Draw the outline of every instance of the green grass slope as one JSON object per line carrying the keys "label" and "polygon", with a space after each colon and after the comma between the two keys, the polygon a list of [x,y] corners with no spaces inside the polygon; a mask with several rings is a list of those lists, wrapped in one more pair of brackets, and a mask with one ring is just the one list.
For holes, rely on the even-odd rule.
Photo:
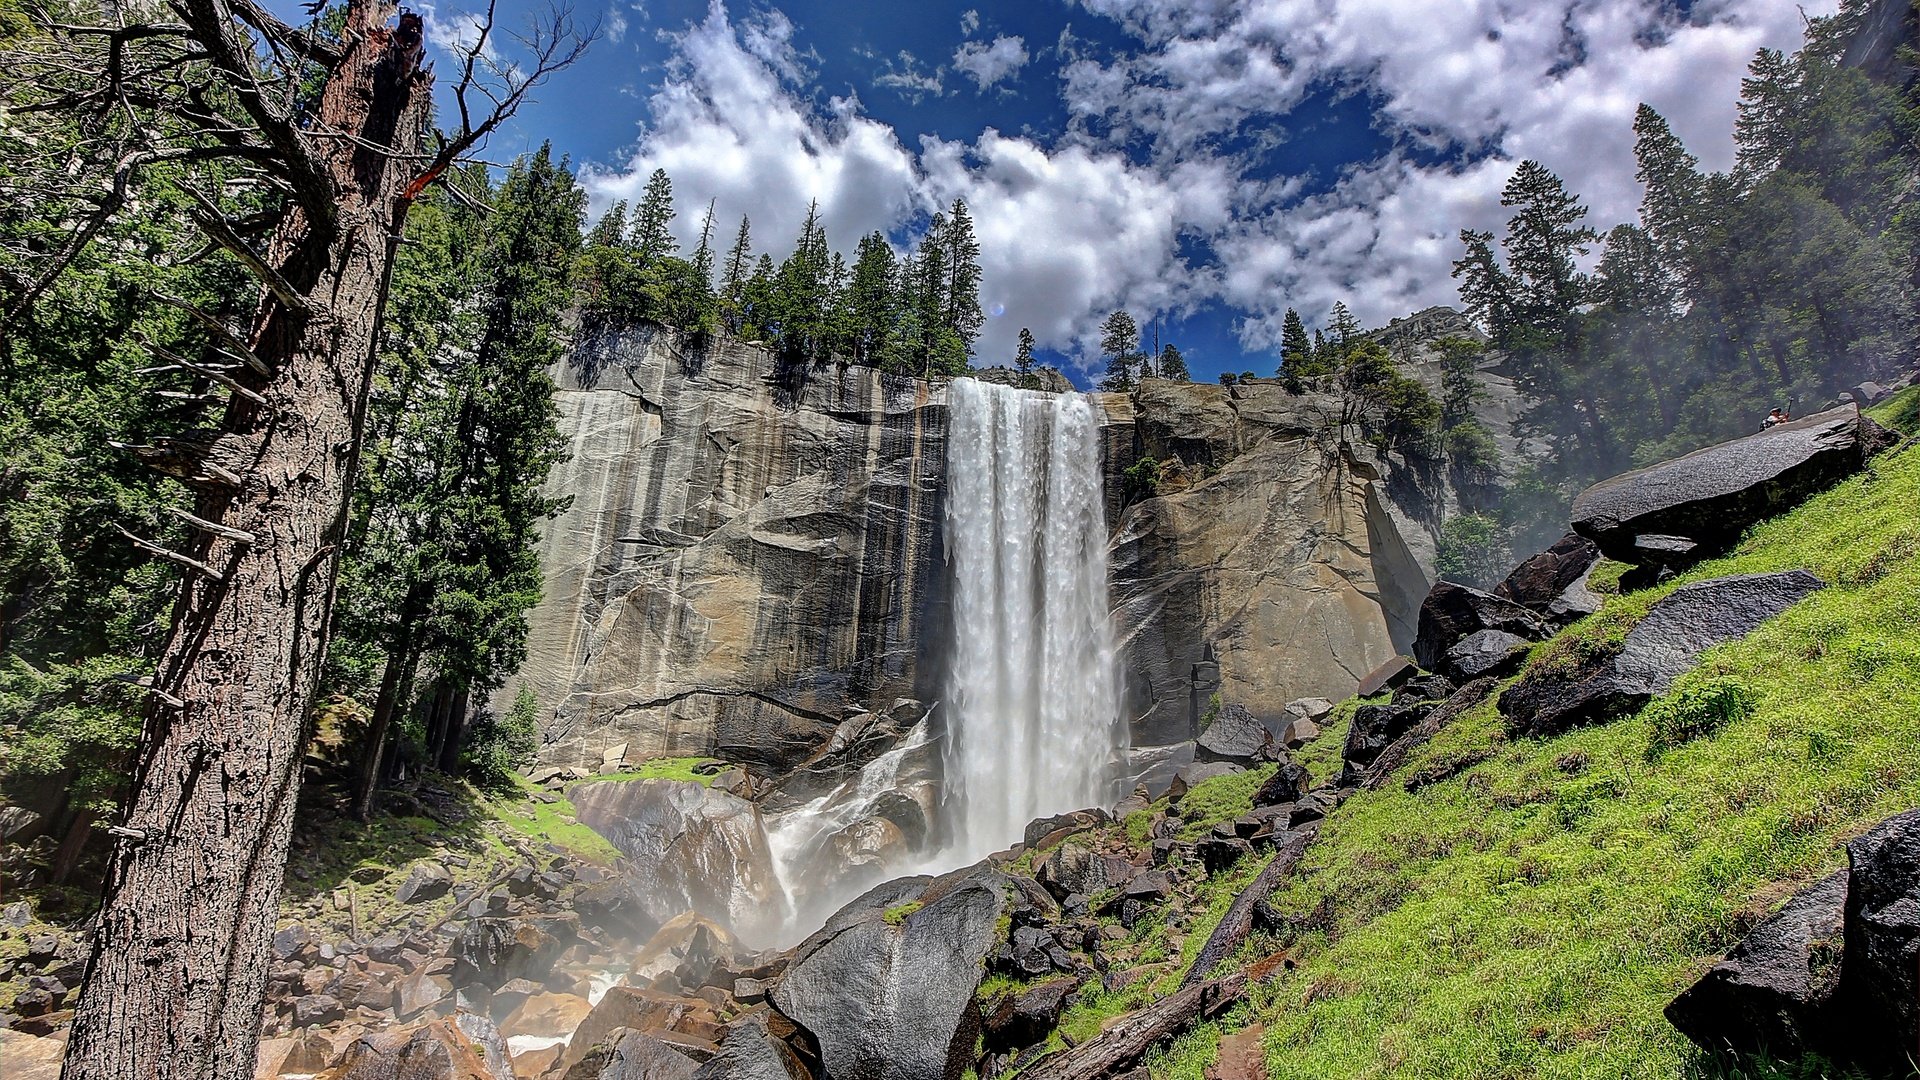
{"label": "green grass slope", "polygon": [[[1275,899],[1300,929],[1283,941],[1296,967],[1255,992],[1252,1012],[1264,1025],[1271,1080],[1337,1077],[1677,1077],[1700,1072],[1703,1063],[1662,1015],[1661,1008],[1794,890],[1845,864],[1842,841],[1890,814],[1920,805],[1920,452],[1911,446],[1877,459],[1871,470],[1754,531],[1736,551],[1654,591],[1610,599],[1602,612],[1534,651],[1537,665],[1625,628],[1679,583],[1730,574],[1809,567],[1832,585],[1745,639],[1716,648],[1668,695],[1631,719],[1547,739],[1507,739],[1491,700],[1440,733],[1383,790],[1357,794],[1329,818],[1297,884]],[[1891,418],[1913,415],[1920,391],[1910,391],[1881,411]],[[1408,793],[1401,780],[1421,772],[1447,777]]]}

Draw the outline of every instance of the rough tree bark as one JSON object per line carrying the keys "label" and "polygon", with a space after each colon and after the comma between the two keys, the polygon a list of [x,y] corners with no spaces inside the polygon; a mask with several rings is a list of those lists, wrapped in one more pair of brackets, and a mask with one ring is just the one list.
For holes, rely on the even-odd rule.
{"label": "rough tree bark", "polygon": [[[335,196],[330,222],[293,208],[264,254],[269,281],[250,343],[271,374],[248,376],[263,405],[235,395],[199,486],[197,515],[252,539],[207,532],[192,554],[219,576],[188,571],[156,677],[155,705],[138,748],[132,802],[121,823],[63,1072],[64,1080],[252,1080],[266,972],[296,800],[305,720],[322,659],[348,486],[354,469],[390,243],[406,213],[429,92],[420,68],[422,33],[417,15],[387,27],[394,8],[378,0],[352,0],[344,52],[321,93],[319,124],[342,135],[313,139],[312,159]],[[203,0],[179,5],[196,39],[233,41],[223,4]]]}

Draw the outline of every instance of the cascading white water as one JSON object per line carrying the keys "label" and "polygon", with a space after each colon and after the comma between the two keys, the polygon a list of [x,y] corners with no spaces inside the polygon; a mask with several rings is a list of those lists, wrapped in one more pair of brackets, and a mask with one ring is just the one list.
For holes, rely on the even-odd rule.
{"label": "cascading white water", "polygon": [[1105,516],[1097,409],[1083,394],[1046,394],[962,378],[949,386],[946,548],[952,571],[953,649],[946,696],[945,799],[950,854],[956,866],[1018,841],[1027,822],[1040,816],[1112,802],[1125,743],[1109,613]]}

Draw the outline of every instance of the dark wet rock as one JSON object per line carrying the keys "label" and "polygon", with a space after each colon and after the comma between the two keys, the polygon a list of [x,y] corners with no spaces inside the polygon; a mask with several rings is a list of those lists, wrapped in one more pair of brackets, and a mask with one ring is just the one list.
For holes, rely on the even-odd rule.
{"label": "dark wet rock", "polygon": [[1276,759],[1279,751],[1273,733],[1244,707],[1238,704],[1227,704],[1221,708],[1195,740],[1196,759],[1202,761],[1222,761],[1245,765]]}
{"label": "dark wet rock", "polygon": [[1023,836],[1023,843],[1030,847],[1052,834],[1061,830],[1085,830],[1110,822],[1113,818],[1103,808],[1092,808],[1036,819],[1026,826]]}
{"label": "dark wet rock", "polygon": [[1129,751],[1127,755],[1127,774],[1133,777],[1136,791],[1141,791],[1151,799],[1156,799],[1168,793],[1179,771],[1194,762],[1195,745],[1191,740],[1162,746],[1141,747]]}
{"label": "dark wet rock", "polygon": [[346,1010],[342,1002],[332,996],[323,994],[312,994],[296,998],[292,1004],[292,1019],[296,1027],[316,1027],[336,1022],[344,1018]]}
{"label": "dark wet rock", "polygon": [[1572,509],[1573,530],[1590,539],[1610,558],[1631,562],[1644,558],[1635,548],[1637,538],[1650,535],[1683,536],[1697,544],[1702,557],[1729,549],[1753,524],[1783,512],[1861,469],[1868,454],[1870,437],[1855,406],[1850,404],[1602,481],[1579,494]]}
{"label": "dark wet rock", "polygon": [[1523,662],[1530,644],[1528,640],[1504,631],[1490,629],[1474,632],[1447,649],[1442,665],[1449,674],[1463,681],[1490,675],[1498,677],[1510,674]]}
{"label": "dark wet rock", "polygon": [[1827,1034],[1824,1010],[1838,983],[1843,914],[1847,893],[1847,874],[1835,873],[1798,896],[1744,938],[1728,956],[1666,1007],[1666,1017],[1678,1029],[1704,1048],[1751,1053],[1763,1050],[1779,1053],[1821,1045]]}
{"label": "dark wet rock", "polygon": [[1660,566],[1680,569],[1691,565],[1702,558],[1700,545],[1687,537],[1661,534],[1641,534],[1634,538],[1632,547],[1635,563],[1645,566]]}
{"label": "dark wet rock", "polygon": [[1080,986],[1079,980],[1072,978],[1060,978],[1044,982],[1019,993],[1008,993],[992,1003],[986,1011],[983,1024],[984,1046],[989,1053],[1004,1052],[1024,1048],[1044,1040],[1056,1027],[1070,997]]}
{"label": "dark wet rock", "polygon": [[1644,619],[1628,633],[1617,654],[1593,657],[1581,663],[1532,671],[1501,695],[1500,708],[1513,734],[1551,735],[1582,724],[1605,721],[1637,710],[1654,696],[1666,692],[1677,677],[1692,667],[1699,654],[1710,646],[1742,637],[1825,585],[1806,569],[1783,572],[1712,579],[1683,586],[1653,605]]}
{"label": "dark wet rock", "polygon": [[772,1017],[763,1014],[749,1016],[731,1023],[717,1053],[694,1073],[695,1080],[811,1080],[811,1072],[788,1042],[775,1036],[770,1029]]}
{"label": "dark wet rock", "polygon": [[1252,846],[1244,839],[1209,836],[1194,843],[1192,853],[1209,875],[1217,874],[1229,868],[1242,857],[1252,853]]}
{"label": "dark wet rock", "polygon": [[446,895],[452,887],[452,876],[445,866],[433,861],[423,861],[414,864],[407,877],[395,892],[395,899],[398,903],[411,905],[431,901]]}
{"label": "dark wet rock", "polygon": [[971,1062],[978,1015],[973,996],[1005,905],[1006,878],[991,870],[971,869],[937,879],[916,878],[887,883],[845,906],[819,931],[800,944],[773,998],[779,1009],[817,1039],[825,1071],[836,1080],[955,1080]]}
{"label": "dark wet rock", "polygon": [[1592,541],[1576,533],[1569,533],[1543,551],[1521,562],[1492,591],[1495,596],[1512,601],[1541,614],[1555,617],[1554,604],[1577,586],[1583,588],[1593,566],[1599,560],[1599,549]]}
{"label": "dark wet rock", "polygon": [[1311,784],[1311,776],[1304,767],[1292,761],[1283,761],[1277,767],[1273,775],[1258,788],[1251,799],[1254,806],[1265,806],[1293,802],[1306,793]]}
{"label": "dark wet rock", "polygon": [[1350,769],[1357,770],[1368,766],[1397,739],[1420,723],[1438,705],[1434,701],[1425,700],[1407,704],[1363,705],[1356,708],[1342,756]]}
{"label": "dark wet rock", "polygon": [[327,1073],[328,1080],[513,1080],[514,1074],[498,1035],[484,1018],[463,1016],[456,1020],[438,1020],[417,1028],[370,1033],[350,1041]]}
{"label": "dark wet rock", "polygon": [[1195,762],[1183,767],[1177,771],[1166,793],[1172,800],[1177,801],[1184,797],[1192,788],[1209,779],[1245,771],[1242,766],[1228,762]]}
{"label": "dark wet rock", "polygon": [[1539,614],[1513,601],[1466,586],[1442,580],[1431,588],[1420,609],[1418,634],[1413,647],[1414,659],[1424,668],[1439,669],[1455,644],[1472,634],[1486,630],[1498,630],[1526,640],[1541,640],[1550,635],[1551,629]]}
{"label": "dark wet rock", "polygon": [[1370,697],[1395,688],[1418,673],[1418,667],[1405,656],[1397,656],[1378,666],[1361,679],[1356,690],[1356,697]]}
{"label": "dark wet rock", "polygon": [[627,1029],[656,1035],[697,1025],[712,1025],[718,1018],[711,1005],[702,999],[633,986],[614,986],[609,989],[573,1031],[560,1063],[567,1069],[583,1059],[597,1046],[608,1041],[618,1029]]}
{"label": "dark wet rock", "polygon": [[1079,842],[1068,840],[1055,848],[1037,868],[1035,880],[1058,900],[1073,894],[1091,895],[1119,883],[1132,873],[1132,869],[1122,860],[1096,852]]}
{"label": "dark wet rock", "polygon": [[1446,700],[1456,689],[1454,683],[1443,675],[1435,673],[1424,673],[1408,681],[1396,690],[1390,699],[1391,704],[1401,706],[1423,703],[1436,703]]}
{"label": "dark wet rock", "polygon": [[450,978],[456,989],[476,984],[491,989],[517,978],[545,978],[558,958],[579,938],[579,917],[568,913],[562,915],[475,919],[469,922],[453,946],[454,965]]}
{"label": "dark wet rock", "polygon": [[700,1068],[698,1063],[655,1035],[628,1029],[617,1029],[590,1049],[563,1073],[563,1080],[691,1080]]}
{"label": "dark wet rock", "polygon": [[1845,902],[1844,961],[1840,994],[1850,1021],[1859,1034],[1860,1060],[1877,1067],[1903,1065],[1920,1044],[1920,911],[1920,813],[1920,809],[1895,816],[1847,843],[1850,866]]}
{"label": "dark wet rock", "polygon": [[741,798],[694,782],[652,779],[588,783],[573,788],[571,794],[580,821],[596,830],[626,855],[635,900],[657,926],[688,910],[727,914],[730,925],[747,934],[776,918],[779,892],[772,856],[757,806]]}
{"label": "dark wet rock", "polygon": [[1887,397],[1889,392],[1886,388],[1873,381],[1867,381],[1853,387],[1847,392],[1857,406],[1861,408],[1865,408],[1875,404]]}
{"label": "dark wet rock", "polygon": [[1166,873],[1156,870],[1140,872],[1126,882],[1120,891],[1123,898],[1152,903],[1163,902],[1173,894],[1173,884]]}
{"label": "dark wet rock", "polygon": [[311,941],[311,935],[305,926],[296,923],[276,931],[272,939],[272,954],[278,960],[286,961],[292,959],[303,951]]}

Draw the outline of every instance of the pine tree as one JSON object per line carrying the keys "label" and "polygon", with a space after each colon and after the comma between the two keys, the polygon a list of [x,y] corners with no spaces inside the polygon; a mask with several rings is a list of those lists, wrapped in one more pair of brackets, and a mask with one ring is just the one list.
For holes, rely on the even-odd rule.
{"label": "pine tree", "polygon": [[[548,368],[562,355],[561,320],[571,296],[566,275],[577,245],[585,195],[545,147],[508,170],[463,277],[480,293],[479,305],[418,396],[400,405],[405,414],[389,445],[377,449],[366,487],[360,492],[361,538],[343,571],[345,632],[379,649],[385,656],[369,726],[355,806],[362,819],[371,816],[390,724],[411,697],[416,673],[428,654],[440,679],[463,690],[490,690],[515,669],[524,653],[525,613],[540,599],[540,564],[532,544],[538,524],[562,504],[541,493],[546,474],[564,451]],[[443,729],[429,749],[429,761],[445,764],[458,749],[459,733]]]}
{"label": "pine tree", "polygon": [[618,200],[602,216],[589,232],[586,239],[587,247],[613,247],[624,243],[627,229],[627,217],[628,207],[625,200]]}
{"label": "pine tree", "polygon": [[721,323],[729,333],[741,334],[746,320],[746,285],[752,271],[752,258],[750,250],[750,221],[743,215],[734,242],[725,259],[718,294],[718,305]]}
{"label": "pine tree", "polygon": [[714,256],[711,244],[717,200],[711,200],[703,220],[700,237],[692,263],[693,268],[710,291],[713,286]]}
{"label": "pine tree", "polygon": [[1131,391],[1137,384],[1140,361],[1138,328],[1132,316],[1124,310],[1116,310],[1108,316],[1102,326],[1101,345],[1102,354],[1107,358],[1107,372],[1099,388],[1108,391]]}
{"label": "pine tree", "polygon": [[793,251],[781,265],[774,281],[773,317],[777,327],[776,343],[784,359],[817,362],[826,359],[829,342],[829,275],[831,268],[831,254],[816,200],[811,203]]}
{"label": "pine tree", "polygon": [[882,234],[876,231],[862,238],[857,248],[856,259],[850,275],[847,300],[850,323],[850,355],[855,363],[880,365],[896,318],[898,300],[895,290],[896,262],[892,249]]}
{"label": "pine tree", "polygon": [[1034,352],[1035,348],[1035,339],[1030,329],[1023,326],[1019,332],[1016,352],[1013,366],[1020,379],[1021,385],[1037,389],[1038,379],[1034,372],[1036,361]]}
{"label": "pine tree", "polygon": [[1320,373],[1313,370],[1313,347],[1297,309],[1288,307],[1283,318],[1281,344],[1281,376],[1294,377]]}
{"label": "pine tree", "polygon": [[957,197],[952,205],[942,243],[946,271],[943,286],[943,324],[962,345],[969,357],[985,319],[978,299],[981,279],[980,250],[967,204]]}
{"label": "pine tree", "polygon": [[1330,313],[1327,328],[1327,338],[1331,342],[1337,357],[1343,357],[1346,351],[1351,347],[1362,332],[1362,327],[1343,301],[1336,301]]}
{"label": "pine tree", "polygon": [[630,243],[643,265],[672,254],[677,250],[677,243],[670,232],[670,223],[675,215],[671,180],[663,169],[657,168],[650,177],[639,205],[634,215]]}
{"label": "pine tree", "polygon": [[1191,376],[1182,353],[1173,343],[1167,343],[1161,351],[1158,366],[1158,378],[1180,382],[1191,382]]}

